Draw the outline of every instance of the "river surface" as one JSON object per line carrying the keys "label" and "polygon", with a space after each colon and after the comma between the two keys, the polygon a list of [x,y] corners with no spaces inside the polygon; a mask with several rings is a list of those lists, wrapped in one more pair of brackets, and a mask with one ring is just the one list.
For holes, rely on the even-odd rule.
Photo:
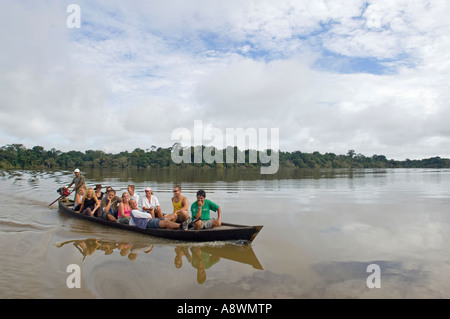
{"label": "river surface", "polygon": [[[120,196],[128,184],[135,184],[139,195],[144,196],[144,187],[151,186],[160,203],[164,213],[171,213],[172,187],[178,183],[192,204],[197,189],[205,189],[208,198],[222,206],[222,221],[240,224],[265,225],[253,243],[231,242],[190,243],[160,239],[67,217],[58,211],[57,203],[48,207],[58,196],[55,189],[69,184],[73,176],[71,171],[0,170],[0,298],[287,298],[450,298],[450,170],[423,169],[331,170],[282,170],[276,175],[260,175],[258,170],[234,170],[220,171],[204,169],[182,171],[164,170],[104,170],[82,171],[89,187],[99,183],[113,186]],[[72,286],[74,274],[79,274],[80,288]]]}

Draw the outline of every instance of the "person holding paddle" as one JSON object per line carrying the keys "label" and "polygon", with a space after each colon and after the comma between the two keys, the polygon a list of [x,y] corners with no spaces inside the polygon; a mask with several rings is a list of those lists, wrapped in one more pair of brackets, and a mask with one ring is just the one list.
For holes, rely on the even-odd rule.
{"label": "person holding paddle", "polygon": [[[191,206],[191,210],[194,227],[194,229],[199,230],[203,228],[206,229],[210,229],[221,225],[221,208],[215,203],[206,198],[206,192],[203,190],[199,190],[197,193],[197,200]],[[210,219],[210,212],[211,210],[218,213],[218,219]]]}
{"label": "person holding paddle", "polygon": [[[70,195],[71,193],[75,191],[74,200],[75,202],[78,194],[81,187],[85,186],[85,180],[79,169],[78,168],[74,170],[75,176],[70,184],[66,187],[65,186],[61,188],[57,191],[61,196],[51,203],[49,206],[53,205],[55,202]],[[75,184],[74,190],[70,191],[69,192],[69,188]]]}
{"label": "person holding paddle", "polygon": [[81,175],[81,173],[79,169],[78,168],[74,170],[75,177],[73,179],[71,183],[67,188],[69,188],[73,185],[75,184],[74,189],[71,191],[73,192],[75,191],[74,201],[78,193],[80,188],[84,185],[85,185],[85,179],[83,175]]}

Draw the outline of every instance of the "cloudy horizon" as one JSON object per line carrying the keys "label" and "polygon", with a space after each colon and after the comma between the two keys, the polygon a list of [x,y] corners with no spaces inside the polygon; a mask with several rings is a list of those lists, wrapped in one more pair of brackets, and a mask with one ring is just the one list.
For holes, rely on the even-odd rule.
{"label": "cloudy horizon", "polygon": [[[446,16],[450,9],[450,3],[443,1],[252,1],[189,0],[185,1],[8,1],[2,1],[0,40],[2,44],[0,67],[0,145],[23,144],[27,147],[39,146],[67,151],[103,150],[107,153],[173,146],[171,135],[178,127],[194,131],[194,121],[201,120],[205,128],[216,128],[224,132],[229,128],[279,128],[279,150],[344,154],[351,149],[368,156],[378,153],[397,160],[427,158],[435,156],[450,157],[450,109],[447,79],[450,72],[450,24]],[[81,28],[69,28],[67,8],[73,2],[80,7]]]}

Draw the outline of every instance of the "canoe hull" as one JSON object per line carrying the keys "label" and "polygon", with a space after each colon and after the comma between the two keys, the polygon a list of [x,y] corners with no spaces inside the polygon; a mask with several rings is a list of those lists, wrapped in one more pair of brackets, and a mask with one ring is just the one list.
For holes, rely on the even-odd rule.
{"label": "canoe hull", "polygon": [[63,199],[58,202],[59,206],[59,210],[67,216],[87,220],[116,228],[137,232],[157,237],[174,240],[198,242],[215,241],[235,241],[240,240],[252,242],[263,226],[254,226],[238,225],[226,223],[222,223],[222,226],[211,229],[193,230],[156,229],[152,228],[142,229],[135,226],[131,226],[105,220],[100,218],[82,215],[72,210],[70,205],[67,204]]}

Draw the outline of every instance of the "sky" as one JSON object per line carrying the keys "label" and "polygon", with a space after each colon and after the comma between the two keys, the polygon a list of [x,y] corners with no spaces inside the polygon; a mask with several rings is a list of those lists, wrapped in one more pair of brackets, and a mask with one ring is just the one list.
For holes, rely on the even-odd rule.
{"label": "sky", "polygon": [[[268,0],[203,0],[125,1],[3,0],[0,16],[0,145],[21,144],[28,148],[39,145],[48,150],[54,148],[63,151],[101,150],[110,153],[171,146],[178,141],[172,134],[181,128],[192,133],[191,140],[194,145],[195,121],[202,121],[203,144],[221,148],[226,145],[215,145],[220,139],[207,139],[208,130],[225,133],[227,129],[262,130],[279,129],[279,150],[344,154],[351,149],[368,156],[376,154],[399,160],[427,158],[435,156],[450,157],[450,18],[450,2],[445,0],[386,0],[374,1],[344,0]],[[78,4],[80,26],[72,28],[71,22],[76,21],[73,10],[67,10],[70,4]],[[270,135],[264,144],[261,137],[252,148],[271,143]],[[183,136],[183,143],[189,142],[189,136]]]}

